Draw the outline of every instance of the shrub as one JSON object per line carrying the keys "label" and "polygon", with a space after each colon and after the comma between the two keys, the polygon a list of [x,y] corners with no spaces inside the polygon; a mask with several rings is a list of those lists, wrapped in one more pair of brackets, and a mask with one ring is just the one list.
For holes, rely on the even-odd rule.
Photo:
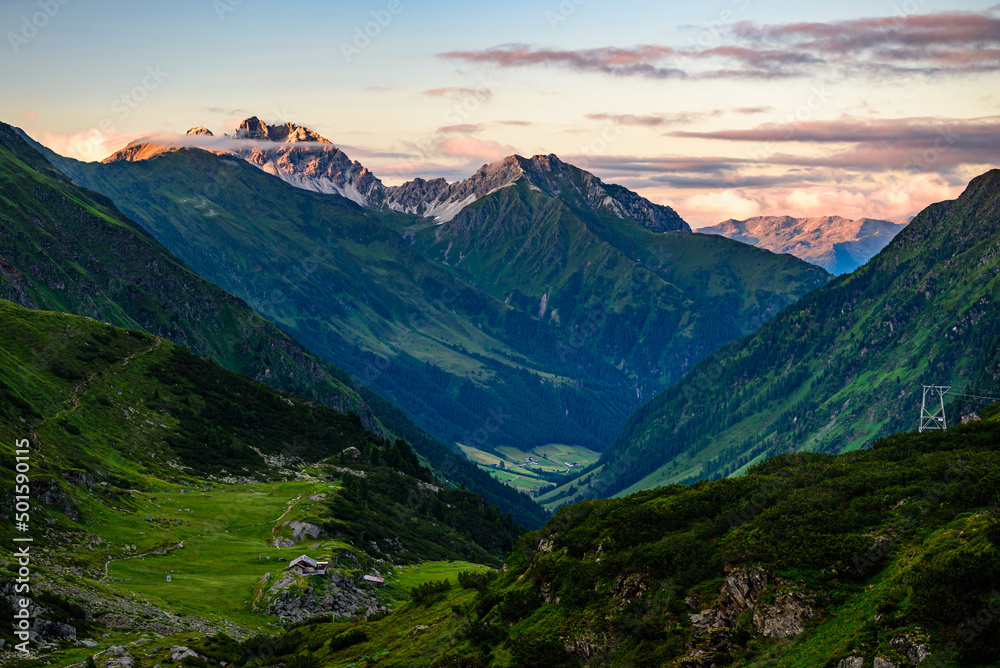
{"label": "shrub", "polygon": [[443,598],[443,594],[448,591],[451,587],[450,581],[446,579],[441,581],[427,582],[411,589],[411,596],[415,605],[429,605],[434,602]]}
{"label": "shrub", "polygon": [[496,571],[482,571],[478,572],[466,571],[461,571],[458,575],[458,583],[462,588],[481,590],[495,580],[496,576]]}

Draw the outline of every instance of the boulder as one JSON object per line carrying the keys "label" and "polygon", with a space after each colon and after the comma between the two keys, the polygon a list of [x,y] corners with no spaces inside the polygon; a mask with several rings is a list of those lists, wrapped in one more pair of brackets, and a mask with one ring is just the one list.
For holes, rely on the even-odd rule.
{"label": "boulder", "polygon": [[299,542],[305,539],[307,536],[316,539],[323,535],[322,529],[316,525],[299,521],[287,521],[281,526],[287,526],[291,528],[292,532],[292,544]]}
{"label": "boulder", "polygon": [[171,659],[176,662],[180,662],[189,657],[201,658],[198,654],[189,648],[184,646],[171,646],[170,651]]}
{"label": "boulder", "polygon": [[52,641],[71,640],[76,638],[76,629],[71,625],[48,621],[40,618],[36,618],[33,623],[32,630],[36,636]]}
{"label": "boulder", "polygon": [[913,665],[918,665],[925,659],[929,657],[931,653],[924,644],[921,643],[919,638],[909,634],[899,634],[890,639],[890,646],[909,660]]}

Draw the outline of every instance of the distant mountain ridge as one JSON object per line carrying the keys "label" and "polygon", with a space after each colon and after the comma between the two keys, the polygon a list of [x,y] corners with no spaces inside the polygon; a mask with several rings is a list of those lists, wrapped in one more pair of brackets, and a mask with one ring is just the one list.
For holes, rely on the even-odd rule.
{"label": "distant mountain ridge", "polygon": [[[605,183],[593,174],[564,162],[554,155],[537,155],[531,158],[514,155],[483,166],[467,179],[449,184],[444,178],[427,180],[418,178],[398,186],[386,186],[369,170],[316,132],[293,123],[268,125],[255,116],[246,119],[236,128],[232,142],[225,144],[223,150],[240,157],[296,187],[322,193],[336,193],[364,207],[414,214],[441,222],[450,220],[468,205],[485,196],[524,178],[535,188],[551,196],[572,196],[596,210],[633,220],[654,231],[692,231],[687,224],[672,208],[656,204],[621,186]],[[141,160],[168,150],[166,145],[141,138],[103,161]],[[212,136],[211,132],[201,126],[188,131],[188,135]]]}
{"label": "distant mountain ridge", "polygon": [[823,268],[835,275],[849,273],[872,258],[906,227],[906,223],[867,218],[849,219],[838,216],[799,218],[788,216],[760,216],[744,220],[730,219],[716,225],[697,229],[697,233],[719,235],[779,253],[787,253]]}

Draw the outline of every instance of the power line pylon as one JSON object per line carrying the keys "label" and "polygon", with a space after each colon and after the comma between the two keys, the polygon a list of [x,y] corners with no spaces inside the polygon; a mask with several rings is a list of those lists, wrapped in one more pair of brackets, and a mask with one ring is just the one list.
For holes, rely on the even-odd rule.
{"label": "power line pylon", "polygon": [[[950,390],[950,386],[923,386],[923,397],[919,429],[921,433],[928,430],[943,430],[947,429],[946,416],[944,402],[944,395]],[[928,407],[928,396],[930,395],[932,404],[931,405],[932,411]],[[936,395],[938,402],[933,402]]]}

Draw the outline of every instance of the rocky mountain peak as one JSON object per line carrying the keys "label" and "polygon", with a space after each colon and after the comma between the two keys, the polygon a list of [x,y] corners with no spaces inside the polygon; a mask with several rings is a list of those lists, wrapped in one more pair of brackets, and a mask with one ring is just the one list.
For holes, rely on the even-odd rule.
{"label": "rocky mountain peak", "polygon": [[190,129],[186,132],[186,135],[205,136],[211,137],[214,136],[212,132],[206,128],[202,126],[197,126]]}
{"label": "rocky mountain peak", "polygon": [[236,139],[248,139],[262,141],[285,142],[316,142],[330,144],[330,142],[317,133],[307,128],[290,122],[274,125],[268,125],[255,116],[244,120],[236,129],[235,135]]}

